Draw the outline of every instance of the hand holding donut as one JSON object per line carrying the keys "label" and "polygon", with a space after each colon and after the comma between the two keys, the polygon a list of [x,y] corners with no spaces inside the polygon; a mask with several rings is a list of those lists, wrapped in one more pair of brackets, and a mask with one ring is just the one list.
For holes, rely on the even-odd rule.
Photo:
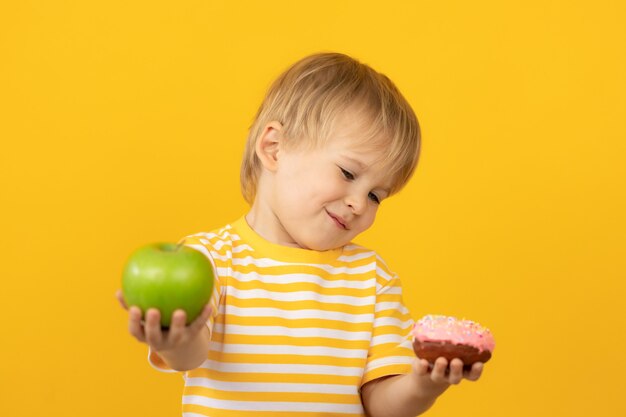
{"label": "hand holding donut", "polygon": [[413,339],[413,347],[418,359],[414,362],[413,369],[419,385],[437,395],[437,391],[443,392],[450,384],[459,384],[464,378],[475,382],[480,378],[484,363],[490,359],[495,346],[495,342],[490,331],[476,322],[439,315],[427,315],[415,323],[412,331]]}

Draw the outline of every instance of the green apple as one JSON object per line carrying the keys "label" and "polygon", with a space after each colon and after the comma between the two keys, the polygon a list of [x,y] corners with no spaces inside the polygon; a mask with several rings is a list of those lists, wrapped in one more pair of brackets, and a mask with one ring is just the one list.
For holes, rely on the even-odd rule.
{"label": "green apple", "polygon": [[187,315],[187,324],[194,320],[201,312],[210,299],[212,291],[214,276],[212,264],[204,254],[197,250],[180,244],[168,243],[155,243],[139,248],[131,254],[124,268],[122,282],[122,289],[126,305],[139,307],[144,315],[149,308],[157,308],[161,314],[161,324],[165,329],[170,325],[172,314],[176,309],[183,309]]}

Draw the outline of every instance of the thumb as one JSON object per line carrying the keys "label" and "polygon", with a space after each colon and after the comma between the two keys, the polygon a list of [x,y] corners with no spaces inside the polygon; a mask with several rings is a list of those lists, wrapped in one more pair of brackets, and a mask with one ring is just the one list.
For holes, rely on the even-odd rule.
{"label": "thumb", "polygon": [[116,297],[122,308],[123,308],[128,311],[128,307],[125,302],[122,291],[118,289],[116,293]]}

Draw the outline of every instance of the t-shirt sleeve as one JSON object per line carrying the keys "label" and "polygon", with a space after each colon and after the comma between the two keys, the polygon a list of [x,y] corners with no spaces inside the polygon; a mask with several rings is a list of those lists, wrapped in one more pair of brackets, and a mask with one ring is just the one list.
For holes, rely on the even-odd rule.
{"label": "t-shirt sleeve", "polygon": [[[197,235],[192,235],[182,239],[177,243],[184,242],[184,246],[188,246],[201,252],[210,260],[213,266],[214,276],[214,285],[210,301],[212,309],[211,315],[206,323],[210,334],[212,334],[212,331],[215,320],[219,312],[220,299],[221,295],[221,281],[217,273],[217,268],[211,246],[209,240],[203,238]],[[179,371],[171,369],[160,356],[149,348],[148,355],[148,360],[151,366],[160,371],[174,373]]]}
{"label": "t-shirt sleeve", "polygon": [[381,377],[409,373],[415,356],[412,346],[411,333],[413,321],[408,310],[403,303],[401,282],[397,275],[389,270],[381,258],[377,256],[376,287],[376,300],[374,316],[373,331],[366,365],[361,385]]}

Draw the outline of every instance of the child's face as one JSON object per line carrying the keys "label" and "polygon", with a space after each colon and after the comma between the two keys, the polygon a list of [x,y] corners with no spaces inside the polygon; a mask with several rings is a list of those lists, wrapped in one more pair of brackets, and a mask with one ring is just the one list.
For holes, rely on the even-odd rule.
{"label": "child's face", "polygon": [[270,198],[276,229],[282,243],[321,251],[340,247],[348,243],[373,224],[380,202],[389,195],[390,181],[383,165],[379,162],[383,155],[382,150],[374,150],[354,145],[356,132],[344,124],[326,144],[315,149],[279,150],[278,155],[278,165],[274,176],[272,197]]}

